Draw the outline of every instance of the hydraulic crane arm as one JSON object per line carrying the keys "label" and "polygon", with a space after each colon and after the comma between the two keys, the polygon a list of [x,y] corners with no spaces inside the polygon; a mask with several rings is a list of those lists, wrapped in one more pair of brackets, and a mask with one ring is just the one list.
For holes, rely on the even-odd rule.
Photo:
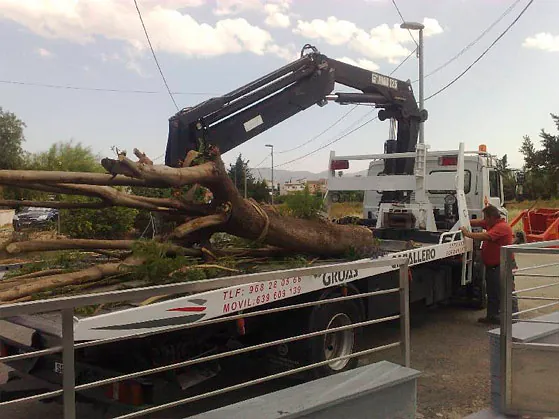
{"label": "hydraulic crane arm", "polygon": [[[165,163],[169,166],[177,166],[190,150],[197,150],[203,144],[215,145],[223,154],[303,110],[315,105],[323,106],[329,101],[345,104],[373,104],[379,109],[379,120],[394,118],[399,122],[396,143],[386,146],[388,152],[398,152],[413,151],[416,145],[420,121],[427,120],[427,113],[419,110],[409,82],[405,82],[332,59],[318,52],[313,46],[305,45],[299,59],[275,71],[223,96],[212,98],[193,107],[183,109],[169,120],[169,133]],[[403,173],[413,170],[413,159],[397,159],[402,161],[390,161],[390,171]],[[360,91],[356,93],[332,93],[336,82]]]}

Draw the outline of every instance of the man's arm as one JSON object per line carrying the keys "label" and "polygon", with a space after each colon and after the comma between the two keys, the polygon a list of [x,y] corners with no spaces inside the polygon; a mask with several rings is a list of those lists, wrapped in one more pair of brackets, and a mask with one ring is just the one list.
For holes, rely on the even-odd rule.
{"label": "man's arm", "polygon": [[492,238],[489,233],[485,232],[481,232],[477,233],[471,232],[464,227],[461,227],[460,229],[465,237],[467,237],[471,238],[475,240],[485,241],[489,241],[493,239]]}
{"label": "man's arm", "polygon": [[485,220],[483,219],[471,219],[470,221],[470,225],[473,227],[477,227],[486,228],[487,224]]}

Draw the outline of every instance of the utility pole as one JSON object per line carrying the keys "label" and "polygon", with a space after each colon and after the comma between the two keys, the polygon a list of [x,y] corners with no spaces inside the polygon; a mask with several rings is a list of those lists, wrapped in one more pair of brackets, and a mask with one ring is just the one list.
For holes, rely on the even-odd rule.
{"label": "utility pole", "polygon": [[247,199],[247,165],[243,165],[244,171],[244,198]]}
{"label": "utility pole", "polygon": [[[403,29],[411,30],[415,30],[419,31],[419,37],[417,49],[417,55],[419,63],[419,107],[420,111],[424,111],[424,62],[423,39],[423,31],[425,27],[423,24],[416,22],[404,22],[399,26]],[[424,143],[424,122],[421,122],[419,129],[419,143],[422,144]]]}
{"label": "utility pole", "polygon": [[271,203],[273,206],[274,202],[274,160],[273,145],[269,144],[265,145],[265,146],[270,148],[271,150],[271,176],[272,190]]}

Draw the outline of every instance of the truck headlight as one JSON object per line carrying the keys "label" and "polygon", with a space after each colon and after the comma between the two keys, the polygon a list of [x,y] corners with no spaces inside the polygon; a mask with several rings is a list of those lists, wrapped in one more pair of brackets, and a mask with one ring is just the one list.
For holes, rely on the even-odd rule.
{"label": "truck headlight", "polygon": [[456,201],[456,196],[452,194],[450,194],[446,196],[445,195],[444,202],[447,205],[453,205],[455,204],[457,200]]}

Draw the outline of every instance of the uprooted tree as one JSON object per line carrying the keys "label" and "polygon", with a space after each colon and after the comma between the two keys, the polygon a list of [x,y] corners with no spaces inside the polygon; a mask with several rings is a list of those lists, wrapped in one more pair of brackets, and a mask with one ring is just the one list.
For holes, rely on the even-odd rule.
{"label": "uprooted tree", "polygon": [[[281,215],[274,207],[260,204],[253,200],[243,198],[229,177],[217,149],[208,146],[204,154],[191,150],[178,168],[156,165],[143,153],[134,148],[134,153],[138,160],[134,161],[127,157],[125,152],[117,152],[117,159],[105,158],[100,163],[107,173],[15,170],[0,170],[0,184],[50,193],[83,196],[90,198],[86,203],[82,200],[70,201],[0,201],[0,206],[37,206],[66,209],[85,208],[127,207],[158,213],[175,222],[176,227],[169,233],[154,238],[162,247],[164,255],[204,259],[203,265],[231,272],[236,270],[213,264],[217,258],[234,255],[264,256],[284,252],[329,257],[338,257],[350,254],[362,256],[372,255],[376,250],[372,231],[365,227],[353,225],[337,225],[323,218],[303,219]],[[58,239],[52,240],[13,242],[4,247],[4,252],[11,256],[26,252],[71,249],[87,249],[102,252],[121,251],[119,260],[72,272],[51,272],[30,278],[26,275],[10,279],[11,287],[0,286],[0,301],[18,301],[49,287],[88,283],[116,275],[127,267],[144,265],[147,258],[133,252],[135,242],[131,240],[91,240]],[[258,245],[248,249],[216,248],[210,239],[216,233],[224,233],[246,239]],[[174,191],[171,197],[158,197],[142,196],[129,192],[136,187],[151,188],[170,188]],[[196,198],[199,187],[211,191],[212,198],[209,203]]]}

